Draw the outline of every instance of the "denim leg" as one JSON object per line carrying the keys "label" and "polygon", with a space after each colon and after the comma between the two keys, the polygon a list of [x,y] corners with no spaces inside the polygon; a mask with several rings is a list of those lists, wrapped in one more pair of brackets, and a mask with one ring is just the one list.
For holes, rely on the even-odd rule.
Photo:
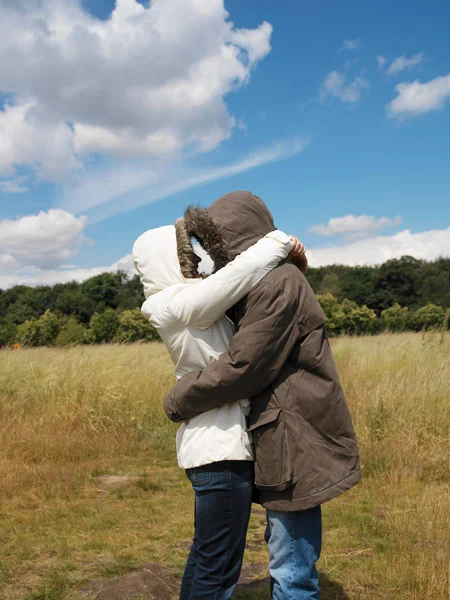
{"label": "denim leg", "polygon": [[195,536],[184,575],[180,600],[229,600],[239,577],[245,546],[246,535],[251,508],[253,480],[253,463],[246,461],[225,461],[188,470],[187,474],[195,492]]}
{"label": "denim leg", "polygon": [[322,533],[321,518],[321,507],[319,506],[308,510],[293,512],[282,512],[267,510],[267,523],[266,540],[269,546],[271,585],[272,600],[320,600],[318,577],[316,562],[320,558]]}
{"label": "denim leg", "polygon": [[[179,600],[189,600],[191,592],[192,584],[194,579],[198,556],[198,549],[197,551],[198,541],[195,532],[194,536],[185,568],[183,576],[181,585],[180,598]],[[194,509],[194,531],[196,530],[196,512]]]}

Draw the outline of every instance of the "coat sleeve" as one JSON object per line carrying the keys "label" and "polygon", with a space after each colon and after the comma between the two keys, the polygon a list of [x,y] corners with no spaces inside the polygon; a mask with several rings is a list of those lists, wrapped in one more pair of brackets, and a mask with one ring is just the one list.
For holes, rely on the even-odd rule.
{"label": "coat sleeve", "polygon": [[293,246],[292,240],[283,232],[276,230],[267,235],[237,257],[225,267],[194,286],[186,287],[173,296],[168,306],[169,313],[177,320],[190,327],[205,329],[225,314],[227,310],[248,294],[253,287],[268,273],[287,257]]}
{"label": "coat sleeve", "polygon": [[272,283],[261,282],[252,292],[247,300],[246,312],[241,320],[238,332],[232,338],[227,352],[221,355],[218,360],[207,367],[202,371],[189,373],[174,386],[165,398],[164,405],[165,411],[171,420],[179,422],[230,402],[252,397],[267,388],[279,373],[300,336],[296,315],[297,299],[293,293],[276,289]]}

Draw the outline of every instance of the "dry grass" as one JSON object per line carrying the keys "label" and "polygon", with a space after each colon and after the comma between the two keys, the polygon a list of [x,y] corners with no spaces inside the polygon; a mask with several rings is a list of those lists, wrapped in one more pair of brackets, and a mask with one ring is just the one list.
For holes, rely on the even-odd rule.
{"label": "dry grass", "polygon": [[[0,598],[7,600],[64,600],[85,581],[100,576],[111,577],[147,561],[158,561],[181,572],[192,530],[192,494],[184,476],[175,465],[174,436],[176,429],[164,416],[160,400],[173,381],[173,369],[163,347],[158,344],[127,346],[82,347],[63,350],[41,349],[0,352]],[[320,565],[324,580],[324,600],[447,600],[449,585],[449,527],[450,338],[437,335],[402,334],[363,338],[345,338],[334,341],[334,351],[359,436],[365,479],[361,485],[325,507],[325,549]],[[261,543],[263,512],[255,511],[249,532],[247,561],[266,562],[266,550]],[[107,491],[101,486],[99,476],[106,474],[135,475],[123,488]],[[261,594],[248,592],[236,597],[261,599]]]}

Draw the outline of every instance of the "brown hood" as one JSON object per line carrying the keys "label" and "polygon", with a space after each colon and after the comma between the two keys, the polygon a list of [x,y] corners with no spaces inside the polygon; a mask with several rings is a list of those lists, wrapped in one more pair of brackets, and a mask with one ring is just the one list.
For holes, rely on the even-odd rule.
{"label": "brown hood", "polygon": [[208,253],[215,264],[215,270],[220,269],[275,228],[272,215],[262,200],[248,191],[236,191],[221,197],[206,209],[198,207],[189,207],[186,211],[184,217],[184,226],[188,235],[195,238]]}

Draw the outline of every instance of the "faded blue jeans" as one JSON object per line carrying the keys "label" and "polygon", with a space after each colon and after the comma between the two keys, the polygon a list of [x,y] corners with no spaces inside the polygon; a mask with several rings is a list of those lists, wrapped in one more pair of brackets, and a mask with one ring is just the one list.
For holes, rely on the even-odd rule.
{"label": "faded blue jeans", "polygon": [[267,526],[265,538],[269,546],[271,586],[271,594],[272,600],[319,600],[320,596],[316,561],[320,558],[322,533],[321,516],[321,507],[319,506],[308,510],[293,512],[282,512],[267,510]]}
{"label": "faded blue jeans", "polygon": [[180,600],[229,600],[239,578],[245,546],[246,535],[251,508],[254,473],[254,466],[252,461],[224,461],[186,470],[195,492],[195,534],[183,578],[180,596]]}

